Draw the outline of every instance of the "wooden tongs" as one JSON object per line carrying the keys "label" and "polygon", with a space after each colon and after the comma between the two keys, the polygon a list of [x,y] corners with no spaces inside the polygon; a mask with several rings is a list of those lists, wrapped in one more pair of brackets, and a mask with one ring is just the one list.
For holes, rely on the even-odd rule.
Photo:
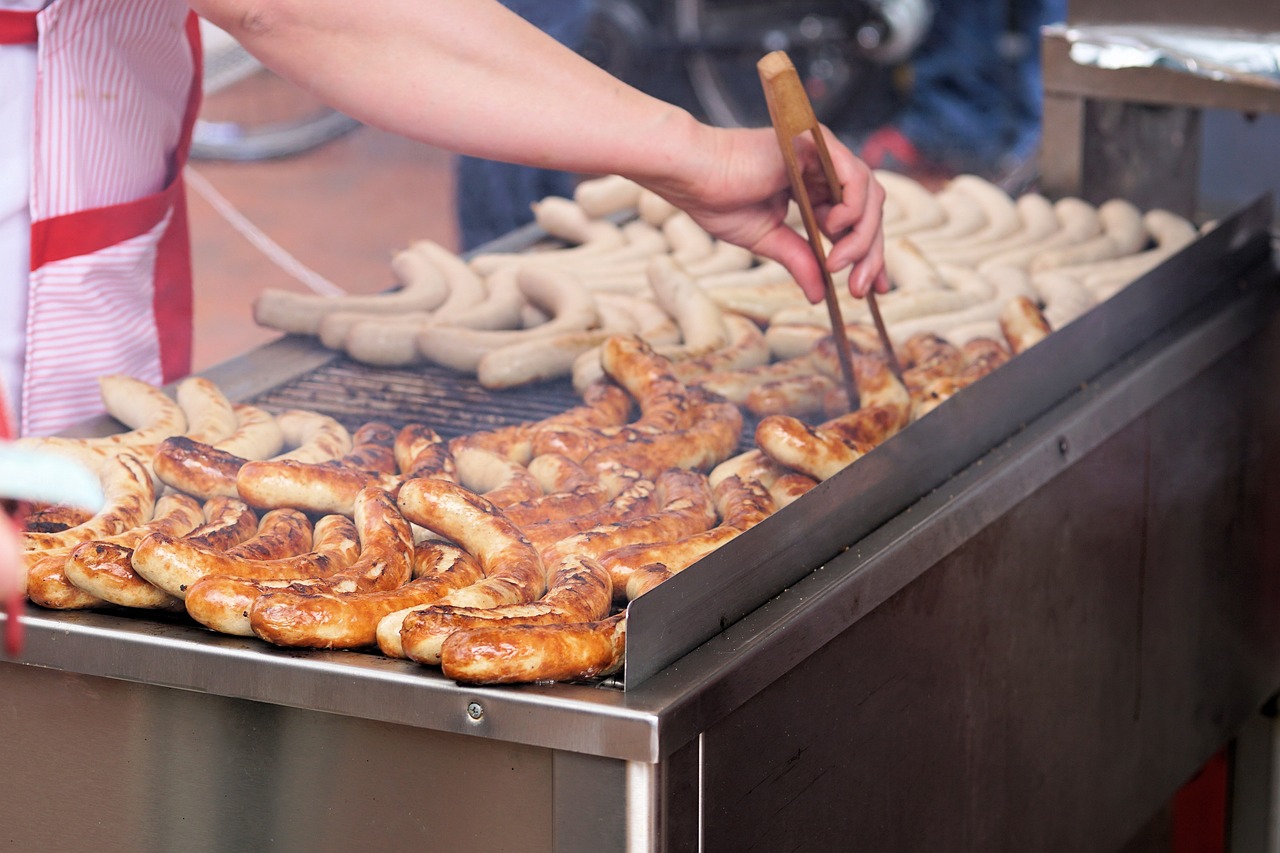
{"label": "wooden tongs", "polygon": [[[806,92],[790,59],[784,51],[774,51],[762,58],[757,65],[772,123],[777,134],[793,193],[800,210],[804,226],[825,281],[825,300],[831,320],[832,331],[851,409],[857,406],[858,394],[853,370],[851,348],[838,301],[836,287],[827,265],[823,238],[804,181],[795,146],[797,136],[809,131],[816,146],[833,204],[841,203],[842,191],[826,142]],[[890,367],[900,379],[902,372],[879,310],[874,289],[867,293],[866,300]]]}

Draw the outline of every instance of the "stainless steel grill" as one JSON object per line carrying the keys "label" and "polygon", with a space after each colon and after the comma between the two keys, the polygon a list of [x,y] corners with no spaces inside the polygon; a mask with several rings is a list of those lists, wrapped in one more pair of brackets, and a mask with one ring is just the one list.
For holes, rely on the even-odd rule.
{"label": "stainless steel grill", "polygon": [[[146,720],[95,742],[94,765],[122,767],[123,784],[86,792],[88,808],[18,827],[18,843],[45,847],[64,822],[69,840],[102,836],[101,814],[121,815],[115,849],[226,849],[226,837],[190,818],[230,796],[227,825],[310,849],[317,826],[332,849],[369,844],[364,822],[325,823],[351,811],[353,786],[291,784],[297,780],[376,777],[360,808],[382,807],[377,825],[392,847],[422,839],[453,850],[490,831],[493,850],[779,849],[798,839],[816,849],[1114,850],[1280,683],[1280,634],[1275,609],[1275,483],[1280,455],[1267,439],[1280,429],[1280,400],[1274,393],[1280,331],[1265,199],[1232,217],[1152,274],[960,394],[800,500],[629,606],[626,690],[564,684],[477,690],[450,683],[436,670],[371,654],[274,649],[256,640],[215,635],[180,619],[125,618],[109,612],[32,613],[26,663],[0,665],[0,693],[17,708],[0,763],[70,778],[86,764],[80,744],[109,720]],[[577,402],[565,382],[494,395],[456,374],[430,368],[382,371],[355,365],[288,338],[209,373],[232,396],[274,408],[313,407],[346,423],[423,421],[450,435],[544,416]],[[487,793],[515,781],[491,816],[468,806],[422,812],[424,802],[446,802],[462,779]],[[47,788],[15,777],[0,785],[15,814],[41,814]]]}

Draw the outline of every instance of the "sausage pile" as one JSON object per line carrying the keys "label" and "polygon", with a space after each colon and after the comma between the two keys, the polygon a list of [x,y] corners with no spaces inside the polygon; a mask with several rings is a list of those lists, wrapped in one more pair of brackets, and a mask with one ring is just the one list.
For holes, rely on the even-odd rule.
{"label": "sausage pile", "polygon": [[38,507],[21,538],[27,562],[27,595],[36,605],[61,609],[116,607],[183,612],[212,630],[300,648],[370,649],[442,668],[449,677],[472,683],[580,679],[616,671],[624,662],[626,582],[634,571],[654,564],[652,549],[663,547],[665,565],[676,570],[765,517],[775,505],[763,487],[733,480],[713,490],[706,473],[737,449],[743,420],[736,406],[681,383],[666,360],[637,338],[610,338],[602,348],[608,379],[588,388],[581,405],[551,417],[445,441],[426,425],[410,424],[398,430],[373,421],[350,433],[334,419],[299,409],[271,414],[252,406],[234,405],[210,382],[196,377],[178,384],[175,400],[145,383],[118,375],[101,379],[107,409],[130,430],[101,439],[24,440],[79,460],[97,471],[107,501],[91,518],[59,506]]}
{"label": "sausage pile", "polygon": [[[701,370],[743,370],[772,360],[789,362],[746,379],[753,384],[787,380],[738,402],[766,415],[793,400],[814,401],[835,383],[801,360],[830,329],[826,308],[810,305],[782,266],[710,237],[688,215],[624,178],[611,176],[580,183],[573,200],[549,196],[535,206],[537,221],[557,243],[520,252],[484,254],[465,260],[433,243],[420,241],[397,255],[391,267],[402,288],[376,296],[323,297],[280,291],[265,291],[254,308],[258,323],[287,332],[314,335],[325,345],[366,363],[389,366],[429,361],[476,375],[485,387],[504,388],[572,374],[579,389],[601,377],[599,345],[612,335],[636,335],[675,361],[697,358]],[[1073,197],[1053,202],[1032,192],[1016,199],[978,176],[960,175],[935,194],[901,174],[876,172],[887,194],[885,210],[886,264],[893,289],[881,299],[881,312],[897,345],[927,331],[962,347],[976,338],[1002,341],[1001,312],[1029,313],[1028,306],[1008,307],[1029,300],[1052,329],[1066,324],[1193,240],[1198,232],[1189,222],[1164,210],[1141,211],[1120,198],[1095,206]],[[855,328],[869,321],[866,305],[843,294],[843,316]]]}
{"label": "sausage pile", "polygon": [[[302,410],[272,412],[229,402],[218,388],[200,377],[179,383],[174,397],[123,375],[102,378],[103,403],[129,430],[101,439],[39,439],[40,448],[72,456],[98,473],[108,501],[91,518],[57,506],[32,512],[24,535],[29,599],[48,608],[120,607],[183,612],[213,630],[298,648],[367,649],[433,666],[465,684],[581,679],[614,672],[624,664],[626,605],[846,467],[883,441],[1195,238],[1191,224],[1159,210],[1142,214],[1119,200],[1094,208],[1075,199],[1011,198],[977,178],[958,178],[937,194],[885,173],[887,260],[894,288],[880,303],[905,372],[894,376],[858,302],[846,304],[859,400],[850,412],[825,312],[808,304],[780,268],[713,242],[683,214],[616,177],[582,184],[577,201],[547,199],[539,213],[569,247],[463,260],[425,243],[396,259],[403,289],[379,296],[332,299],[268,293],[257,306],[259,320],[289,331],[311,333],[359,358],[392,365],[428,358],[468,371],[495,388],[570,373],[583,404],[554,416],[445,441],[426,424],[365,424],[352,433],[331,417]],[[752,449],[738,455],[745,410],[758,418]],[[630,207],[639,217],[620,227],[601,217]]]}

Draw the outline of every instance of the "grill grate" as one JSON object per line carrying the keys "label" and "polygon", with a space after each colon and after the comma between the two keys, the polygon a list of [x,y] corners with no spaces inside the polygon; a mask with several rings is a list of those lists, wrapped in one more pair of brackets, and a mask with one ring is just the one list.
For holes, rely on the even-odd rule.
{"label": "grill grate", "polygon": [[384,421],[398,428],[412,422],[428,425],[447,438],[554,415],[582,402],[567,380],[542,383],[506,391],[491,391],[479,385],[472,377],[434,365],[395,369],[376,368],[339,358],[257,396],[250,402],[276,412],[291,408],[304,408],[331,416],[352,430],[371,420]]}
{"label": "grill grate", "polygon": [[[276,413],[291,408],[309,409],[334,418],[351,430],[376,419],[398,428],[410,423],[422,423],[436,430],[445,439],[552,416],[582,403],[567,378],[501,391],[492,391],[481,386],[472,376],[434,365],[424,365],[411,368],[376,368],[343,358],[336,359],[256,396],[248,401]],[[739,447],[744,450],[754,447],[755,420],[744,411],[744,426]]]}

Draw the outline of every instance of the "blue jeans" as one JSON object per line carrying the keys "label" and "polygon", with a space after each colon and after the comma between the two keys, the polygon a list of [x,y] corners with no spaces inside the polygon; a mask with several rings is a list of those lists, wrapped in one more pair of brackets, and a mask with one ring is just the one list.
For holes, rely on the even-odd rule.
{"label": "blue jeans", "polygon": [[[551,195],[570,196],[576,183],[576,176],[567,173],[461,156],[456,162],[455,175],[456,184],[455,201],[463,251],[468,250],[503,235],[533,220],[529,204]],[[593,5],[592,0],[503,0],[504,5],[567,46],[576,49],[581,45],[587,20]]]}
{"label": "blue jeans", "polygon": [[935,16],[931,30],[912,62],[914,81],[911,97],[895,124],[926,158],[956,171],[998,173],[1004,164],[1020,162],[1034,154],[1039,140],[1042,98],[1039,30],[1041,26],[1065,19],[1066,0],[935,0]]}

